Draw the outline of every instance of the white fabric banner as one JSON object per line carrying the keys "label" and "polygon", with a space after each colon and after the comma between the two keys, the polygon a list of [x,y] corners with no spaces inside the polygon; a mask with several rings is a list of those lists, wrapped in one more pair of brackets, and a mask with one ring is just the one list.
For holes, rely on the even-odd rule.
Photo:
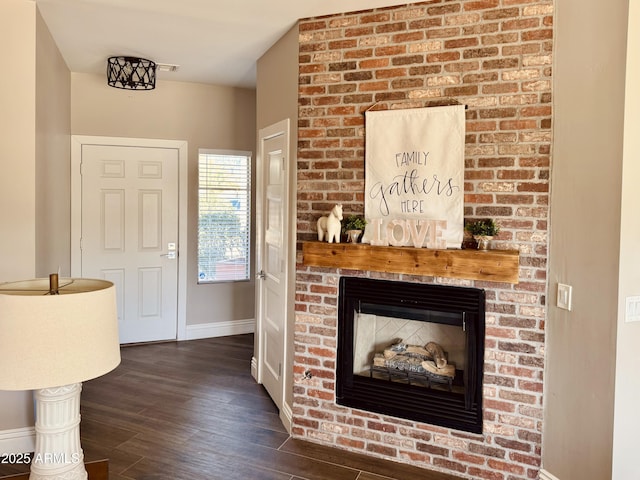
{"label": "white fabric banner", "polygon": [[378,245],[410,246],[432,248],[461,248],[463,236],[464,184],[465,105],[400,110],[370,111],[365,114],[366,126],[365,191],[365,216],[368,222],[362,242]]}

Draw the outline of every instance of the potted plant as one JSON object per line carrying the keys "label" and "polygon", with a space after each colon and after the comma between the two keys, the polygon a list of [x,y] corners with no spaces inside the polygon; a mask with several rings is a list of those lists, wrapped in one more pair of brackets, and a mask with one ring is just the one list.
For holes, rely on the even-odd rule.
{"label": "potted plant", "polygon": [[345,220],[342,227],[342,231],[347,235],[347,242],[357,243],[359,237],[362,233],[367,223],[366,219],[361,215],[349,215]]}
{"label": "potted plant", "polygon": [[477,248],[483,250],[487,250],[493,237],[499,233],[500,227],[495,223],[493,219],[482,219],[473,221],[466,224],[465,228],[473,237],[477,243]]}

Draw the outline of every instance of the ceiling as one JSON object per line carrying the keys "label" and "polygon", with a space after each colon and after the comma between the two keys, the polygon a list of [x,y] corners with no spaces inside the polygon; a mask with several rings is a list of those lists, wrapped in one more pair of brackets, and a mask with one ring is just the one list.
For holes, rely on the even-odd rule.
{"label": "ceiling", "polygon": [[180,65],[176,72],[158,72],[158,79],[246,87],[255,87],[256,61],[301,18],[362,10],[399,4],[398,0],[35,0],[44,19],[70,70],[76,72],[105,74],[106,70],[106,59],[110,56],[122,55],[143,57],[159,63]]}

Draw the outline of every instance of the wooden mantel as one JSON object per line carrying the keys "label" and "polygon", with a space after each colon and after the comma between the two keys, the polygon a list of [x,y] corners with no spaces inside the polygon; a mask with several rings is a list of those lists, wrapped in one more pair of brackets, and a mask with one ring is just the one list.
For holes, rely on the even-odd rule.
{"label": "wooden mantel", "polygon": [[303,264],[308,266],[327,267],[366,271],[371,271],[489,281],[495,282],[518,283],[519,273],[519,252],[514,250],[491,250],[483,251],[471,249],[453,250],[439,250],[422,248],[375,246],[367,244],[312,242],[303,242]]}

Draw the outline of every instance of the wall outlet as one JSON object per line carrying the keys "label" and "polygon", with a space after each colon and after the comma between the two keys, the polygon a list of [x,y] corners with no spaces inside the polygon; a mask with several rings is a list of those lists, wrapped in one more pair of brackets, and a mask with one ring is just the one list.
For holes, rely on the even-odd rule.
{"label": "wall outlet", "polygon": [[566,284],[558,283],[557,290],[557,307],[563,309],[571,311],[572,307],[572,287]]}

